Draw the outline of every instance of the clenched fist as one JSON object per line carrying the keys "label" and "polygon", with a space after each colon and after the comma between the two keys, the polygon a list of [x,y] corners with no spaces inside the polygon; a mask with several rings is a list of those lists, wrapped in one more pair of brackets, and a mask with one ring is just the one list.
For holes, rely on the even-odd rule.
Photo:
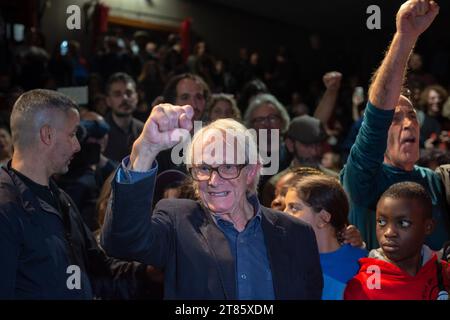
{"label": "clenched fist", "polygon": [[397,14],[396,20],[397,32],[402,35],[410,36],[411,37],[416,38],[428,28],[431,24],[439,12],[439,7],[437,3],[432,0],[411,0],[404,3],[400,8]]}
{"label": "clenched fist", "polygon": [[340,86],[342,77],[342,74],[336,71],[326,73],[323,77],[323,82],[326,88],[329,89],[334,90],[338,90]]}
{"label": "clenched fist", "polygon": [[147,171],[151,166],[158,153],[164,150],[172,147],[188,136],[190,131],[193,127],[192,119],[194,114],[193,108],[189,105],[181,106],[177,106],[169,104],[160,104],[153,108],[150,115],[145,124],[142,132],[134,143],[130,159],[131,169],[137,171]]}

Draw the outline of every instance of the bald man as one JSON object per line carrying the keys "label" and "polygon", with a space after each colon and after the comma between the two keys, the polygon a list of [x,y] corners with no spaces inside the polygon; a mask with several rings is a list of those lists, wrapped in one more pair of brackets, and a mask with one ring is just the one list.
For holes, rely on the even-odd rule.
{"label": "bald man", "polygon": [[146,267],[140,264],[120,262],[105,255],[82,220],[71,198],[56,186],[51,177],[55,174],[63,174],[67,172],[72,158],[81,148],[76,135],[80,119],[76,104],[66,96],[53,91],[36,89],[22,94],[14,105],[11,116],[11,128],[14,151],[12,159],[7,166],[0,169],[0,299],[91,299],[95,297],[108,298],[129,298],[141,290],[141,286],[145,285]]}

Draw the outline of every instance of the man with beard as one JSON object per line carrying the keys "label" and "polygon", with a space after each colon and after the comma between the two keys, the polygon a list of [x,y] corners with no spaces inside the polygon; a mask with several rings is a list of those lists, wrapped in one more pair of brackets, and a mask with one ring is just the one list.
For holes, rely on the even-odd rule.
{"label": "man with beard", "polygon": [[106,86],[106,91],[107,95],[106,102],[111,111],[105,117],[106,122],[110,125],[111,129],[109,133],[109,141],[104,154],[106,157],[118,162],[130,153],[133,142],[138,137],[141,132],[143,127],[143,123],[133,117],[133,113],[136,109],[138,101],[135,82],[127,73],[114,73],[108,80]]}
{"label": "man with beard", "polygon": [[[205,111],[210,99],[210,90],[207,84],[200,76],[189,73],[185,73],[171,77],[168,81],[159,100],[162,103],[167,103],[177,105],[190,105],[194,111],[193,121],[203,121],[205,117]],[[159,167],[159,173],[169,170],[178,170],[186,173],[186,169],[183,164],[179,165],[175,164],[172,157],[173,149],[167,149],[158,154],[157,160]],[[178,155],[179,157],[183,156],[182,150]]]}
{"label": "man with beard", "polygon": [[434,250],[440,249],[445,241],[449,239],[448,214],[445,209],[445,202],[444,191],[438,175],[430,169],[415,165],[419,157],[419,125],[416,113],[410,100],[401,94],[408,59],[419,36],[429,27],[439,11],[438,5],[433,1],[410,0],[401,6],[396,17],[397,31],[381,65],[373,77],[369,92],[369,101],[365,110],[364,121],[352,148],[346,165],[341,173],[341,181],[350,198],[351,204],[350,219],[351,223],[356,225],[361,232],[370,249],[377,247],[375,231],[375,218],[374,212],[378,200],[385,190],[395,183],[405,181],[411,181],[421,184],[431,196],[432,202],[432,216],[436,223],[434,232],[427,237],[425,243]]}
{"label": "man with beard", "polygon": [[286,133],[285,144],[289,154],[293,157],[289,167],[270,178],[264,187],[261,196],[263,205],[269,205],[274,199],[275,191],[275,187],[279,179],[291,170],[295,168],[304,167],[317,169],[326,174],[338,178],[337,173],[322,166],[321,161],[324,151],[323,146],[327,137],[325,130],[320,120],[308,115],[303,115],[292,120]]}

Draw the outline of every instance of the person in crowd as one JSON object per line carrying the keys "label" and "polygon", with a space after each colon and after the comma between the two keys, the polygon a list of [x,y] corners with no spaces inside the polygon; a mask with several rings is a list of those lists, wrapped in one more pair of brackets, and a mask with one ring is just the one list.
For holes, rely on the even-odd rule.
{"label": "person in crowd", "polygon": [[321,175],[324,173],[319,170],[314,168],[306,167],[296,167],[287,169],[284,174],[280,176],[275,186],[274,194],[275,196],[270,205],[271,208],[275,210],[284,211],[285,207],[285,197],[287,192],[289,188],[292,184],[306,176],[313,175]]}
{"label": "person in crowd", "polygon": [[[290,161],[290,156],[284,142],[283,137],[287,130],[290,122],[289,116],[285,108],[277,98],[270,94],[266,94],[262,93],[257,95],[251,100],[250,104],[245,113],[244,120],[246,127],[256,130],[258,140],[258,150],[265,161],[264,166],[273,168],[276,172],[286,169]],[[272,175],[266,174],[261,179],[260,183],[261,189]],[[278,157],[278,168],[277,163],[275,157]],[[264,204],[269,206],[270,202]],[[274,141],[271,140],[274,136]]]}
{"label": "person in crowd", "polygon": [[311,225],[315,233],[318,245],[324,281],[324,287],[322,295],[322,300],[342,300],[347,282],[355,276],[359,269],[358,260],[367,256],[367,250],[348,244],[343,244],[344,239],[340,239],[340,235],[349,224],[348,220],[349,204],[346,194],[337,179],[324,175],[305,176],[290,187],[285,197],[286,207],[284,211],[303,220]]}
{"label": "person in crowd", "polygon": [[0,166],[2,165],[6,165],[9,160],[11,159],[13,151],[13,148],[11,134],[8,127],[4,126],[0,126]]}
{"label": "person in crowd", "polygon": [[69,166],[69,171],[57,179],[57,183],[71,198],[76,205],[85,223],[92,232],[96,231],[99,227],[97,223],[98,219],[96,215],[95,205],[99,194],[100,189],[106,179],[115,169],[117,165],[111,160],[105,157],[103,153],[108,142],[108,134],[110,127],[101,116],[93,112],[86,112],[82,117],[77,135],[80,144],[81,150],[75,154]]}
{"label": "person in crowd", "polygon": [[270,204],[274,196],[275,185],[280,178],[292,168],[301,167],[309,167],[317,169],[331,176],[338,177],[337,173],[322,166],[321,161],[324,151],[324,142],[326,141],[327,135],[320,120],[308,115],[304,115],[293,119],[290,124],[285,137],[285,145],[289,153],[293,159],[288,167],[269,179],[263,188],[261,196],[263,205]]}
{"label": "person in crowd", "polygon": [[230,95],[221,93],[222,94],[213,94],[211,100],[209,107],[207,111],[207,115],[208,121],[212,122],[219,119],[226,118],[231,118],[238,121],[241,121],[241,113],[238,107],[234,98]]}
{"label": "person in crowd", "polygon": [[133,117],[133,113],[136,109],[138,101],[138,97],[136,89],[136,83],[130,76],[124,73],[115,73],[107,80],[106,90],[107,96],[106,101],[110,111],[105,118],[106,122],[110,125],[109,138],[104,155],[116,162],[121,161],[130,152],[132,144],[141,132],[143,127],[143,123]]}
{"label": "person in crowd", "polygon": [[325,168],[333,171],[337,173],[338,174],[342,168],[341,159],[340,155],[338,153],[331,151],[324,153],[321,160],[321,165]]}
{"label": "person in crowd", "polygon": [[143,264],[123,262],[106,256],[85,224],[71,198],[56,186],[51,176],[66,173],[71,160],[80,149],[76,134],[80,122],[76,104],[69,98],[54,91],[37,89],[23,93],[16,102],[11,115],[11,128],[14,151],[12,159],[7,166],[0,169],[0,262],[0,299],[88,299],[99,298],[106,299],[133,298],[145,289],[147,282],[147,268]]}
{"label": "person in crowd", "polygon": [[[173,146],[179,139],[173,139],[174,134],[188,135],[192,127],[193,109],[189,106],[176,106],[165,104],[154,107],[141,135],[135,143],[130,157],[125,159],[113,182],[114,192],[101,237],[103,246],[109,254],[143,262],[165,270],[165,298],[174,299],[321,299],[323,281],[315,237],[312,228],[295,218],[261,206],[256,195],[260,167],[255,138],[245,127],[235,120],[227,119],[218,120],[198,131],[194,136],[188,149],[186,162],[200,200],[166,199],[160,201],[150,217],[153,189],[158,165],[155,161],[158,152]],[[208,152],[208,147],[213,141],[222,147],[223,153]],[[225,148],[226,141],[234,141],[235,148]]]}
{"label": "person in crowd", "polygon": [[178,105],[190,105],[194,110],[194,121],[200,121],[204,120],[206,107],[208,105],[211,95],[209,87],[200,76],[188,73],[184,73],[173,77],[169,79],[163,91],[163,102]]}
{"label": "person in crowd", "polygon": [[[435,253],[424,243],[426,236],[431,234],[433,229],[432,204],[430,195],[420,184],[412,182],[400,182],[389,187],[383,194],[378,202],[376,212],[376,233],[380,247],[371,251],[368,258],[364,258],[360,260],[361,267],[357,275],[349,282],[344,295],[346,300],[435,300],[441,298],[448,299],[448,291],[450,287],[450,265],[444,261],[440,261]],[[373,270],[378,270],[376,279],[370,280]]]}
{"label": "person in crowd", "polygon": [[449,216],[444,207],[445,201],[444,193],[439,176],[430,169],[421,167],[415,165],[419,157],[419,125],[416,113],[409,99],[401,94],[402,85],[409,56],[419,36],[429,27],[439,11],[438,5],[432,1],[410,0],[401,6],[397,14],[396,22],[397,30],[381,65],[374,75],[369,92],[369,101],[366,108],[363,122],[355,143],[352,148],[346,164],[341,172],[341,181],[350,198],[351,203],[350,222],[358,227],[367,243],[369,248],[377,247],[375,232],[375,216],[373,212],[382,193],[393,184],[402,181],[410,181],[421,183],[431,195],[433,206],[433,218],[437,221],[435,231],[426,239],[426,244],[436,251],[449,237],[448,220]]}
{"label": "person in crowd", "polygon": [[[170,78],[166,85],[160,100],[161,104],[162,102],[177,105],[190,105],[194,110],[194,116],[193,121],[206,121],[206,108],[211,98],[211,95],[209,87],[200,76],[188,73],[184,73]],[[174,164],[171,153],[172,153],[172,149],[168,149],[159,153],[157,160],[159,165],[159,172],[172,169],[186,172],[186,167],[182,164],[178,165]]]}
{"label": "person in crowd", "polygon": [[155,183],[154,204],[156,204],[159,200],[163,199],[167,199],[180,198],[180,188],[184,182],[188,177],[187,175],[180,171],[174,170],[166,170],[158,175],[156,178]]}
{"label": "person in crowd", "polygon": [[450,163],[450,151],[445,151],[433,148],[431,149],[427,149],[421,150],[420,158],[419,159],[417,163],[419,166],[426,167],[434,171],[438,166],[448,164]]}
{"label": "person in crowd", "polygon": [[239,93],[238,99],[238,106],[242,113],[246,113],[252,99],[259,94],[266,93],[270,93],[266,85],[262,80],[258,79],[254,79],[245,83],[242,87],[242,89]]}
{"label": "person in crowd", "polygon": [[145,100],[144,100],[148,107],[150,107],[155,98],[156,98],[160,95],[164,88],[165,78],[161,66],[157,57],[148,53],[148,59],[144,62],[140,73],[137,79],[139,87],[144,91],[145,95]]}
{"label": "person in crowd", "polygon": [[425,87],[420,97],[419,106],[420,110],[417,111],[417,115],[420,127],[421,142],[419,146],[424,147],[428,139],[432,138],[433,134],[438,136],[443,129],[450,129],[448,124],[449,120],[442,115],[443,110],[443,106],[448,96],[447,92],[441,85],[433,85]]}

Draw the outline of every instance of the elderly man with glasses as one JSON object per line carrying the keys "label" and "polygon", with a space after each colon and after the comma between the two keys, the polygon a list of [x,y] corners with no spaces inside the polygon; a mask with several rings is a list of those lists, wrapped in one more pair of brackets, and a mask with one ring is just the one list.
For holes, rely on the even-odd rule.
{"label": "elderly man with glasses", "polygon": [[177,144],[181,135],[187,136],[192,127],[193,109],[189,106],[176,106],[164,104],[154,108],[145,125],[143,132],[134,144],[130,157],[124,160],[114,179],[112,201],[102,235],[102,243],[108,254],[131,260],[140,261],[165,270],[165,299],[320,299],[323,283],[316,241],[311,227],[294,218],[264,207],[259,204],[256,193],[261,166],[255,138],[242,124],[230,119],[218,120],[203,128],[194,135],[186,153],[186,163],[200,201],[181,199],[161,200],[151,214],[151,206],[155,177],[158,165],[155,159],[158,153]]}

